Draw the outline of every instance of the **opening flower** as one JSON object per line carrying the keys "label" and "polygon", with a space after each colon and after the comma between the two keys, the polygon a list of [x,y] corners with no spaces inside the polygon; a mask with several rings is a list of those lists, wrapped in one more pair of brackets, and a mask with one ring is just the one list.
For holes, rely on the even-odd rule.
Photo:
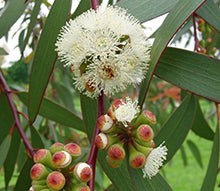
{"label": "opening flower", "polygon": [[103,89],[105,94],[112,94],[124,90],[128,85],[140,82],[144,77],[147,71],[148,65],[150,58],[149,54],[150,46],[146,39],[145,34],[138,20],[127,13],[124,9],[117,7],[110,6],[103,10],[99,8],[96,10],[89,10],[68,23],[63,28],[56,43],[58,54],[67,67],[68,65],[75,76],[73,77],[75,86],[79,89],[79,91],[91,97],[97,97]]}
{"label": "opening flower", "polygon": [[143,173],[145,174],[143,176],[145,179],[146,175],[149,179],[150,178],[154,176],[159,172],[159,168],[163,165],[163,161],[166,160],[167,151],[168,151],[167,147],[163,145],[163,142],[160,146],[152,150],[148,156],[147,157],[145,165],[143,169]]}

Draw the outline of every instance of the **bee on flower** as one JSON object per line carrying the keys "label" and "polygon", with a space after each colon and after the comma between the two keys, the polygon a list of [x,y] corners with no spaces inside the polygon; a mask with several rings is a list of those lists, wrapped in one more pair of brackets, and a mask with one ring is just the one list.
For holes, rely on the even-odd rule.
{"label": "bee on flower", "polygon": [[69,66],[74,75],[74,83],[80,92],[85,94],[90,97],[95,98],[100,95],[102,90],[106,94],[113,94],[126,89],[128,85],[141,82],[147,71],[150,58],[150,45],[146,38],[145,34],[138,20],[129,14],[124,9],[117,7],[109,6],[104,10],[99,7],[96,11],[91,9],[79,16],[75,19],[70,21],[63,27],[56,43],[56,49],[58,55],[65,64],[65,66]]}

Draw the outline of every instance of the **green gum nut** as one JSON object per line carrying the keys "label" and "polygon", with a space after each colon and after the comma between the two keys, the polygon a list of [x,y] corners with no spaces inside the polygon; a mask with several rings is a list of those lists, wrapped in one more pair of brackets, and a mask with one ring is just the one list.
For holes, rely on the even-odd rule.
{"label": "green gum nut", "polygon": [[107,152],[108,157],[112,159],[114,161],[122,161],[125,157],[125,151],[123,145],[123,143],[119,142],[121,143],[117,143],[110,146]]}
{"label": "green gum nut", "polygon": [[110,167],[115,168],[119,168],[121,165],[123,161],[124,160],[118,161],[112,160],[107,154],[106,159],[106,160]]}
{"label": "green gum nut", "polygon": [[116,136],[103,133],[99,133],[96,137],[95,143],[97,147],[101,150],[105,150],[109,148],[109,146],[110,146],[119,141],[118,137]]}
{"label": "green gum nut", "polygon": [[86,185],[79,184],[75,184],[72,188],[72,190],[70,191],[90,191],[90,188]]}
{"label": "green gum nut", "polygon": [[61,142],[57,142],[52,145],[51,146],[49,149],[52,155],[58,151],[63,151],[64,149],[64,144],[60,143]]}
{"label": "green gum nut", "polygon": [[52,162],[52,156],[49,150],[45,149],[40,149],[35,153],[33,158],[35,163],[39,163],[43,164],[48,167],[52,169],[53,171],[55,168],[55,167]]}
{"label": "green gum nut", "polygon": [[82,152],[81,149],[81,148],[78,144],[74,143],[69,143],[64,146],[65,151],[66,151],[71,155],[73,160],[74,160],[80,156]]}
{"label": "green gum nut", "polygon": [[151,147],[144,146],[134,141],[133,143],[135,148],[136,148],[136,150],[142,153],[146,156],[148,156],[148,155],[151,151],[153,148]]}
{"label": "green gum nut", "polygon": [[32,180],[41,180],[46,178],[49,173],[45,166],[43,164],[37,163],[33,165],[30,171],[30,176]]}
{"label": "green gum nut", "polygon": [[42,180],[34,180],[32,181],[32,185],[40,185],[45,186],[46,184],[46,178]]}
{"label": "green gum nut", "polygon": [[151,111],[147,110],[144,111],[137,117],[135,121],[132,122],[132,126],[135,126],[133,127],[138,128],[140,125],[145,124],[152,126],[153,125],[156,123],[156,117]]}
{"label": "green gum nut", "polygon": [[46,185],[32,185],[33,190],[36,191],[42,191],[44,189],[48,189],[48,186]]}
{"label": "green gum nut", "polygon": [[128,145],[129,153],[129,163],[132,168],[136,169],[140,168],[144,166],[146,160],[146,156],[141,152],[137,151],[133,146],[134,145],[130,144]]}

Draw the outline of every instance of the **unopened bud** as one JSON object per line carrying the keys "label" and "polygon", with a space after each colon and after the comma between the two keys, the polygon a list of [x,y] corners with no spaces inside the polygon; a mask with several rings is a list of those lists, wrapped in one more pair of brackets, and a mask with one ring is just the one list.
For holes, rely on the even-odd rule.
{"label": "unopened bud", "polygon": [[150,152],[154,147],[152,147],[152,142],[155,143],[153,141],[149,142],[149,146],[144,146],[135,141],[133,142],[134,144],[134,148],[135,146],[136,150],[142,153],[146,156],[148,156],[148,155]]}
{"label": "unopened bud", "polygon": [[133,134],[136,134],[136,138],[137,138],[142,141],[145,142],[149,142],[153,139],[154,135],[152,128],[148,125],[144,124],[140,126],[139,125],[138,129],[133,132]]}
{"label": "unopened bud", "polygon": [[80,146],[75,143],[69,143],[64,146],[65,151],[67,151],[73,158],[74,159],[80,156],[81,154],[81,150]]}
{"label": "unopened bud", "polygon": [[111,145],[113,146],[110,146],[107,153],[108,157],[114,161],[122,161],[125,157],[125,151],[122,144],[118,143],[115,144]]}
{"label": "unopened bud", "polygon": [[45,189],[48,189],[48,186],[46,185],[32,185],[32,189],[35,191],[41,191]]}
{"label": "unopened bud", "polygon": [[51,145],[50,149],[49,149],[52,155],[55,153],[55,152],[64,150],[64,144],[60,143],[61,142],[57,142],[55,143],[52,145]]}
{"label": "unopened bud", "polygon": [[97,147],[102,150],[105,149],[106,149],[111,145],[115,143],[119,140],[117,136],[113,136],[108,134],[100,133],[96,136],[96,138],[95,142]]}
{"label": "unopened bud", "polygon": [[80,162],[82,163],[79,163],[75,166],[74,171],[74,173],[77,179],[83,182],[87,182],[92,178],[93,174],[91,167],[86,163]]}
{"label": "unopened bud", "polygon": [[138,116],[133,125],[133,126],[137,128],[138,127],[143,124],[146,124],[151,126],[155,124],[156,122],[156,117],[151,111],[147,110],[144,111]]}
{"label": "unopened bud", "polygon": [[130,143],[128,147],[129,149],[129,163],[132,168],[136,169],[140,168],[144,166],[146,160],[146,156],[142,153],[138,151],[137,151]]}
{"label": "unopened bud", "polygon": [[54,171],[50,173],[47,178],[47,183],[48,187],[54,190],[60,190],[64,187],[65,183],[65,178],[63,174],[57,171]]}
{"label": "unopened bud", "polygon": [[121,166],[122,162],[122,161],[123,160],[119,161],[112,160],[107,154],[106,159],[106,160],[110,167],[115,168],[119,168]]}
{"label": "unopened bud", "polygon": [[34,180],[32,181],[32,185],[40,185],[45,186],[46,184],[46,176],[45,179],[39,180]]}
{"label": "unopened bud", "polygon": [[35,163],[41,163],[50,168],[53,169],[55,168],[53,164],[52,163],[52,157],[50,151],[46,149],[40,149],[35,153],[33,158]]}
{"label": "unopened bud", "polygon": [[206,54],[207,53],[207,49],[202,47],[200,50],[200,53]]}
{"label": "unopened bud", "polygon": [[39,163],[36,163],[36,165],[35,163],[31,169],[30,174],[32,180],[38,180],[46,178],[49,173],[44,165]]}
{"label": "unopened bud", "polygon": [[198,21],[198,25],[202,25],[206,22],[201,18],[199,18]]}
{"label": "unopened bud", "polygon": [[54,154],[52,158],[52,162],[56,168],[64,168],[68,166],[69,166],[72,161],[72,157],[71,156],[68,152],[64,151],[59,151],[55,153]]}
{"label": "unopened bud", "polygon": [[90,191],[90,190],[89,186],[78,184],[77,184],[73,186],[72,191]]}
{"label": "unopened bud", "polygon": [[111,128],[112,130],[113,125],[113,121],[111,117],[109,117],[106,113],[105,115],[101,115],[97,120],[97,127],[103,132],[110,132]]}

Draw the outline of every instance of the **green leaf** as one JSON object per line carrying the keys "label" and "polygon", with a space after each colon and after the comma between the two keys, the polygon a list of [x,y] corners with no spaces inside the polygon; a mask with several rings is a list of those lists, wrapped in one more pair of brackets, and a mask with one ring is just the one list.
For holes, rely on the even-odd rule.
{"label": "green leaf", "polygon": [[207,0],[201,8],[197,10],[199,11],[195,12],[211,25],[217,30],[220,32],[220,11],[219,7],[215,4],[213,0]]}
{"label": "green leaf", "polygon": [[28,113],[30,122],[33,123],[38,113],[44,93],[48,84],[49,79],[54,67],[55,61],[56,60],[55,43],[61,27],[65,24],[69,11],[70,4],[70,0],[59,0],[55,1],[52,7],[48,16],[38,44],[33,63],[31,72],[30,81],[30,85],[28,101]]}
{"label": "green leaf", "polygon": [[214,189],[216,181],[217,174],[220,155],[220,126],[218,126],[215,133],[213,145],[211,154],[208,167],[205,178],[204,180],[201,188],[200,191],[214,191]]}
{"label": "green leaf", "polygon": [[154,139],[156,145],[160,145],[163,141],[164,142],[168,149],[168,153],[166,162],[168,162],[174,155],[180,147],[184,141],[192,125],[195,114],[196,108],[196,103],[195,99],[193,95],[189,95],[184,98],[184,99],[182,103],[174,112],[168,120],[162,127]]}
{"label": "green leaf", "polygon": [[193,13],[195,11],[206,1],[202,0],[195,0],[193,1],[189,0],[186,0],[182,1],[178,1],[178,2],[164,21],[157,34],[151,51],[151,60],[148,72],[144,81],[142,82],[140,90],[139,101],[140,105],[142,106],[146,97],[147,92],[152,78],[153,73],[158,62],[161,56],[167,45],[172,38],[173,36]]}
{"label": "green leaf", "polygon": [[201,109],[200,105],[198,101],[198,97],[196,100],[197,104],[196,113],[192,128],[192,131],[198,135],[199,136],[204,138],[208,140],[213,140],[214,134],[214,133],[210,127],[205,119]]}
{"label": "green leaf", "polygon": [[162,57],[156,69],[155,74],[159,77],[180,87],[183,89],[208,99],[216,102],[220,102],[220,85],[219,87],[220,79],[220,61],[210,57],[192,52],[184,50],[173,48],[167,48]]}
{"label": "green leaf", "polygon": [[7,153],[7,157],[4,163],[4,169],[5,183],[6,189],[8,186],[9,182],[11,179],[14,171],[17,158],[20,145],[21,141],[20,135],[17,128],[15,126],[15,129],[13,131],[12,138],[8,154]]}
{"label": "green leaf", "polygon": [[29,190],[29,189],[31,186],[30,170],[33,165],[33,163],[32,159],[28,158],[26,159],[28,160],[26,160],[22,169],[20,173],[15,186],[14,191]]}
{"label": "green leaf", "polygon": [[30,18],[30,23],[29,23],[27,32],[24,40],[23,45],[21,49],[22,54],[27,44],[32,31],[34,26],[35,26],[38,14],[40,10],[41,6],[41,4],[43,0],[38,0],[34,2],[36,3],[35,4],[33,9],[32,14]]}
{"label": "green leaf", "polygon": [[0,114],[0,145],[2,142],[9,133],[10,130],[13,124],[14,124],[14,120],[12,112],[8,102],[8,100],[5,94],[4,93],[0,93],[0,107],[1,105]]}
{"label": "green leaf", "polygon": [[185,150],[183,144],[180,148],[181,156],[183,160],[183,165],[186,166],[187,166],[187,162],[188,164],[187,159],[187,158]]}
{"label": "green leaf", "polygon": [[187,143],[194,157],[201,168],[203,168],[203,165],[201,156],[200,152],[198,148],[194,142],[190,140],[187,140]]}
{"label": "green leaf", "polygon": [[31,136],[31,143],[33,148],[45,148],[44,144],[41,138],[39,133],[35,128],[34,126],[30,126]]}
{"label": "green leaf", "polygon": [[[83,131],[84,131],[84,128],[82,120],[76,114],[64,107],[56,103],[49,99],[45,98],[43,98],[41,106],[39,113],[42,116],[59,123],[66,126],[71,127],[78,130]],[[21,92],[17,94],[20,100],[25,104],[27,104],[27,93],[25,92]]]}
{"label": "green leaf", "polygon": [[91,4],[90,1],[86,0],[81,0],[79,3],[78,7],[77,8],[71,17],[71,19],[74,19],[79,15],[91,8]]}
{"label": "green leaf", "polygon": [[28,4],[29,3],[24,3],[24,1],[22,0],[8,0],[6,3],[5,7],[0,11],[0,38],[6,34],[8,34],[7,33],[11,27],[18,19],[21,16],[25,9]]}
{"label": "green leaf", "polygon": [[5,161],[6,158],[10,147],[11,141],[11,136],[10,134],[6,136],[0,146],[0,157],[1,155],[0,160],[0,170],[2,166]]}
{"label": "green leaf", "polygon": [[141,22],[143,22],[152,19],[170,11],[175,5],[178,1],[176,0],[152,0],[144,0],[146,1],[140,0],[121,0],[117,5],[124,8],[128,9],[129,14],[130,13]]}

